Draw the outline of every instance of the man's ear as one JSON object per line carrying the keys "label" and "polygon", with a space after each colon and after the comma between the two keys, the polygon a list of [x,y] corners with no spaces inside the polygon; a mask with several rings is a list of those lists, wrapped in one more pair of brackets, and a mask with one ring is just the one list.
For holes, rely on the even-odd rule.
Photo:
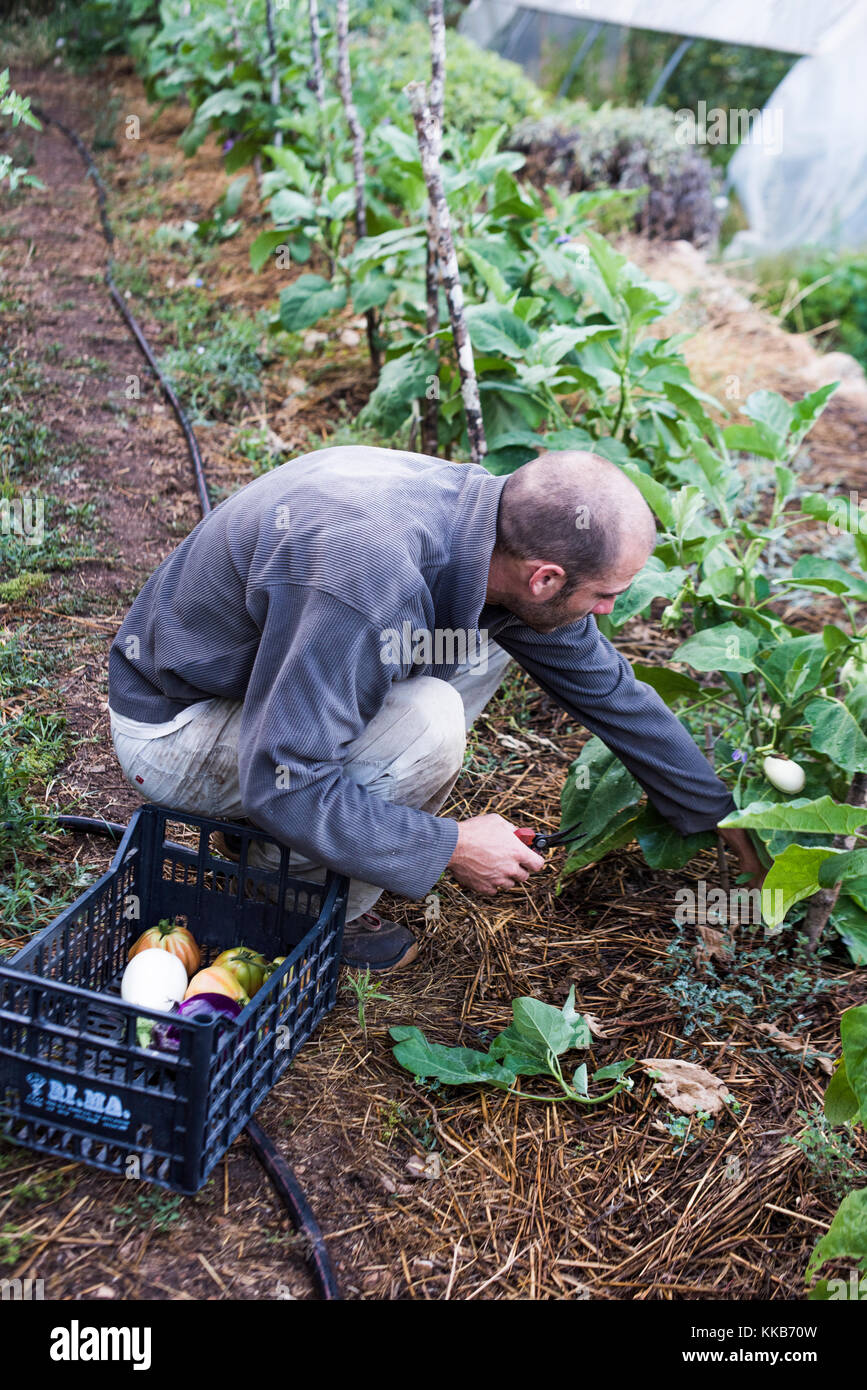
{"label": "man's ear", "polygon": [[545,599],[556,596],[562,588],[566,580],[565,572],[561,566],[550,562],[532,561],[527,563],[533,567],[528,580],[528,586],[533,597]]}

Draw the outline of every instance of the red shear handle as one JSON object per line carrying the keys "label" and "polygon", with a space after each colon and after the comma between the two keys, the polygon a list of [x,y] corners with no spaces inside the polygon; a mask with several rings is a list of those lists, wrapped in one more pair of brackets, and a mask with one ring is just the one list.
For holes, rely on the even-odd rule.
{"label": "red shear handle", "polygon": [[534,829],[525,827],[515,829],[515,834],[521,841],[531,847],[537,833]]}

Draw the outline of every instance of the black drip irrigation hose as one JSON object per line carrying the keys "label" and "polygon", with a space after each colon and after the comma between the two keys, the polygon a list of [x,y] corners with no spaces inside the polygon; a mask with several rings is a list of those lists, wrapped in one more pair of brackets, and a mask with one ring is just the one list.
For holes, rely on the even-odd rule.
{"label": "black drip irrigation hose", "polygon": [[141,351],[174,411],[186,439],[191,458],[196,485],[203,516],[208,514],[212,508],[197,440],[176,394],[158,366],[140,326],[130,311],[113,278],[114,257],[112,250],[115,240],[107,210],[107,198],[105,186],[87,147],[75,131],[37,105],[31,104],[31,110],[40,120],[56,126],[76,148],[95,187],[102,230],[108,247],[108,261],[104,274],[104,279],[114,303],[133,335]]}
{"label": "black drip irrigation hose", "polygon": [[[77,150],[95,187],[102,230],[108,249],[108,262],[104,276],[111,298],[133,335],[141,351],[174,411],[186,439],[191,459],[202,513],[205,517],[212,509],[197,440],[177,396],[158,365],[139,325],[131,313],[113,278],[113,257],[114,233],[108,216],[106,189],[88,148],[76,132],[38,106],[31,104],[31,108],[40,120],[57,127]],[[251,1118],[245,1131],[255,1153],[290,1216],[295,1229],[306,1238],[312,1270],[323,1301],[343,1300],[322,1233],[297,1179],[271,1139],[256,1121]],[[59,827],[94,834],[122,836],[126,829],[123,825],[103,819],[61,814],[49,818]]]}

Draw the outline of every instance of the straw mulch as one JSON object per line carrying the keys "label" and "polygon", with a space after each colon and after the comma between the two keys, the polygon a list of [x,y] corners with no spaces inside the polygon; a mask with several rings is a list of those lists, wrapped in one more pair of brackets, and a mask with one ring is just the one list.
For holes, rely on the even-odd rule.
{"label": "straw mulch", "polygon": [[[747,1017],[735,1007],[713,1027],[691,1018],[662,991],[674,974],[669,956],[675,890],[699,877],[718,883],[716,857],[704,855],[679,876],[651,873],[635,851],[610,856],[555,891],[559,854],[523,887],[488,901],[472,896],[445,878],[438,886],[441,918],[426,925],[420,962],[379,985],[392,998],[368,1005],[365,1037],[349,992],[260,1113],[272,1132],[291,1122],[284,1152],[297,1165],[328,1236],[348,1297],[429,1299],[520,1298],[798,1298],[808,1254],[830,1220],[837,1201],[818,1184],[800,1150],[781,1141],[804,1130],[799,1112],[821,1101],[827,1079],[809,1051],[838,1053],[838,1012],[859,998],[857,977],[839,951],[807,968],[835,984],[789,1011],[769,983],[766,1006]],[[435,1041],[481,1048],[509,1021],[511,999],[529,994],[560,1006],[574,983],[579,1007],[595,1019],[594,1065],[631,1057],[672,1057],[698,1062],[727,1084],[736,1101],[712,1126],[674,1114],[639,1068],[634,1090],[597,1109],[513,1099],[492,1088],[440,1088],[418,1083],[392,1059],[389,1025],[416,1023]],[[556,824],[565,763],[552,753],[504,756],[498,738],[508,706],[497,703],[474,751],[477,771],[460,779],[453,809],[463,815],[497,810],[517,823]],[[532,725],[573,757],[581,739],[545,696],[523,693]],[[798,1029],[807,1054],[787,1055],[756,1030],[761,1021]],[[791,969],[789,938],[778,938],[767,971],[770,981]],[[384,899],[379,906],[420,928],[418,907]],[[548,1084],[533,1078],[522,1084],[536,1094]],[[741,926],[742,950],[757,945]],[[738,984],[736,960],[726,979]],[[696,984],[706,978],[697,960]]]}

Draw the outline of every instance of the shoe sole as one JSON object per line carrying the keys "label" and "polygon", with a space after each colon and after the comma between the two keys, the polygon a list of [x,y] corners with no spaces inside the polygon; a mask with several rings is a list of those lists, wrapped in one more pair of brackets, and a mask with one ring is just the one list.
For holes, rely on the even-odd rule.
{"label": "shoe sole", "polygon": [[364,963],[348,961],[341,957],[341,963],[351,969],[360,970],[369,969],[371,974],[379,975],[393,972],[411,964],[418,958],[420,948],[418,943],[414,941],[397,961],[390,962],[386,964],[377,964],[369,962]]}

